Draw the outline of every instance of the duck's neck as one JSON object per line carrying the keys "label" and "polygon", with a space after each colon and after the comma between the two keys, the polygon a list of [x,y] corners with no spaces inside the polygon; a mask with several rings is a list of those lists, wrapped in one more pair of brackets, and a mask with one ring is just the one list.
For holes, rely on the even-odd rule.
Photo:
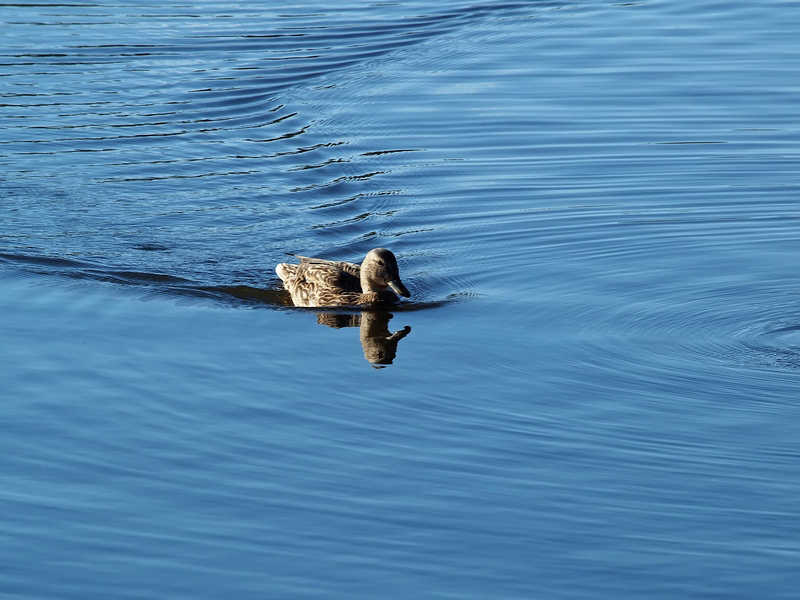
{"label": "duck's neck", "polygon": [[362,268],[362,272],[360,277],[360,281],[362,293],[366,294],[371,293],[378,293],[384,291],[386,288],[386,286],[381,285],[376,282],[372,279],[365,275]]}

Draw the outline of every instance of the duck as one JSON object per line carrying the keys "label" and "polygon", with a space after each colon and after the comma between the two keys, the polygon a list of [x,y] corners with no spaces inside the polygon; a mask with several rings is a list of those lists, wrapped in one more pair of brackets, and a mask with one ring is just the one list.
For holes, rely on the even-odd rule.
{"label": "duck", "polygon": [[294,305],[299,307],[376,306],[393,304],[399,301],[398,296],[406,298],[410,297],[410,293],[400,279],[396,256],[387,248],[375,248],[368,252],[361,265],[350,263],[293,255],[300,260],[299,264],[282,263],[277,265],[276,271],[290,295]]}

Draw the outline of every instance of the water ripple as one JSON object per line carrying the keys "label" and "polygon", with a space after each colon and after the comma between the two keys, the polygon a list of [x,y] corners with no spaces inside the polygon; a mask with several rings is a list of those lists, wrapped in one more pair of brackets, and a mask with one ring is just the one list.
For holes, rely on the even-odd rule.
{"label": "water ripple", "polygon": [[[287,251],[358,261],[372,245],[391,245],[422,303],[456,297],[511,298],[508,314],[523,316],[531,301],[542,305],[543,327],[560,325],[590,339],[667,339],[682,357],[746,356],[785,339],[746,333],[748,323],[760,323],[766,332],[788,317],[758,286],[778,292],[788,276],[785,260],[765,269],[759,259],[790,253],[800,219],[795,209],[796,175],[792,125],[779,110],[746,120],[751,101],[730,94],[709,107],[673,92],[675,80],[702,87],[710,75],[728,82],[728,64],[707,55],[709,74],[695,73],[689,63],[663,58],[654,77],[632,78],[655,52],[666,58],[680,39],[668,31],[656,32],[645,56],[636,53],[626,32],[596,40],[586,28],[613,28],[614,8],[538,2],[463,6],[330,9],[278,14],[209,3],[179,11],[165,7],[145,16],[134,9],[124,18],[101,7],[35,9],[16,6],[8,22],[54,34],[16,40],[0,54],[5,73],[0,148],[4,191],[15,200],[0,229],[7,256],[76,257],[95,266],[68,270],[133,281],[126,273],[167,273],[198,288],[270,289],[277,284],[272,268]],[[763,92],[785,109],[792,106],[767,71]],[[131,28],[146,44],[111,38],[108,25]],[[738,63],[744,74],[756,75],[757,62]],[[624,346],[629,361],[638,357],[633,341]]]}
{"label": "water ripple", "polygon": [[[582,0],[473,3],[456,0],[328,3],[122,2],[94,4],[11,3],[0,8],[5,43],[0,51],[0,278],[3,284],[5,446],[9,552],[12,597],[263,597],[413,597],[423,588],[435,597],[760,597],[765,589],[794,598],[794,500],[797,491],[796,402],[800,360],[797,41],[800,12],[790,0],[749,3],[712,0],[620,3]],[[390,328],[386,315],[357,323],[351,312],[291,310],[273,268],[288,252],[358,261],[375,245],[393,249],[412,297]],[[397,357],[396,369],[373,372],[363,359],[382,364]]]}

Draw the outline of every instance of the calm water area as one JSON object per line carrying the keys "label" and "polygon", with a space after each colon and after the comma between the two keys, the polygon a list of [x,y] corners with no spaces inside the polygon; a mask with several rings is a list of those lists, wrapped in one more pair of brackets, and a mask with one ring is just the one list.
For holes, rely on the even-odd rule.
{"label": "calm water area", "polygon": [[[510,599],[792,599],[800,594],[800,5],[796,0],[509,1],[291,1],[227,3],[214,0],[29,2],[0,3],[0,596],[3,600]],[[293,308],[274,270],[291,253],[358,262],[375,246],[393,250],[411,297],[389,313]]]}

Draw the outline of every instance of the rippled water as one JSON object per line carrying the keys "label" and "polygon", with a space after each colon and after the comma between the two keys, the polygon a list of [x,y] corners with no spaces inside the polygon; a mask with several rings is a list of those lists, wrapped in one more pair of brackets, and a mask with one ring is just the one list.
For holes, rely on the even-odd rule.
{"label": "rippled water", "polygon": [[[800,315],[799,260],[800,8],[796,2],[470,2],[231,5],[212,1],[0,4],[0,422],[0,593],[5,598],[794,598],[798,587]],[[357,261],[376,245],[393,249],[413,298],[389,314],[292,309],[273,270],[290,253]]]}

